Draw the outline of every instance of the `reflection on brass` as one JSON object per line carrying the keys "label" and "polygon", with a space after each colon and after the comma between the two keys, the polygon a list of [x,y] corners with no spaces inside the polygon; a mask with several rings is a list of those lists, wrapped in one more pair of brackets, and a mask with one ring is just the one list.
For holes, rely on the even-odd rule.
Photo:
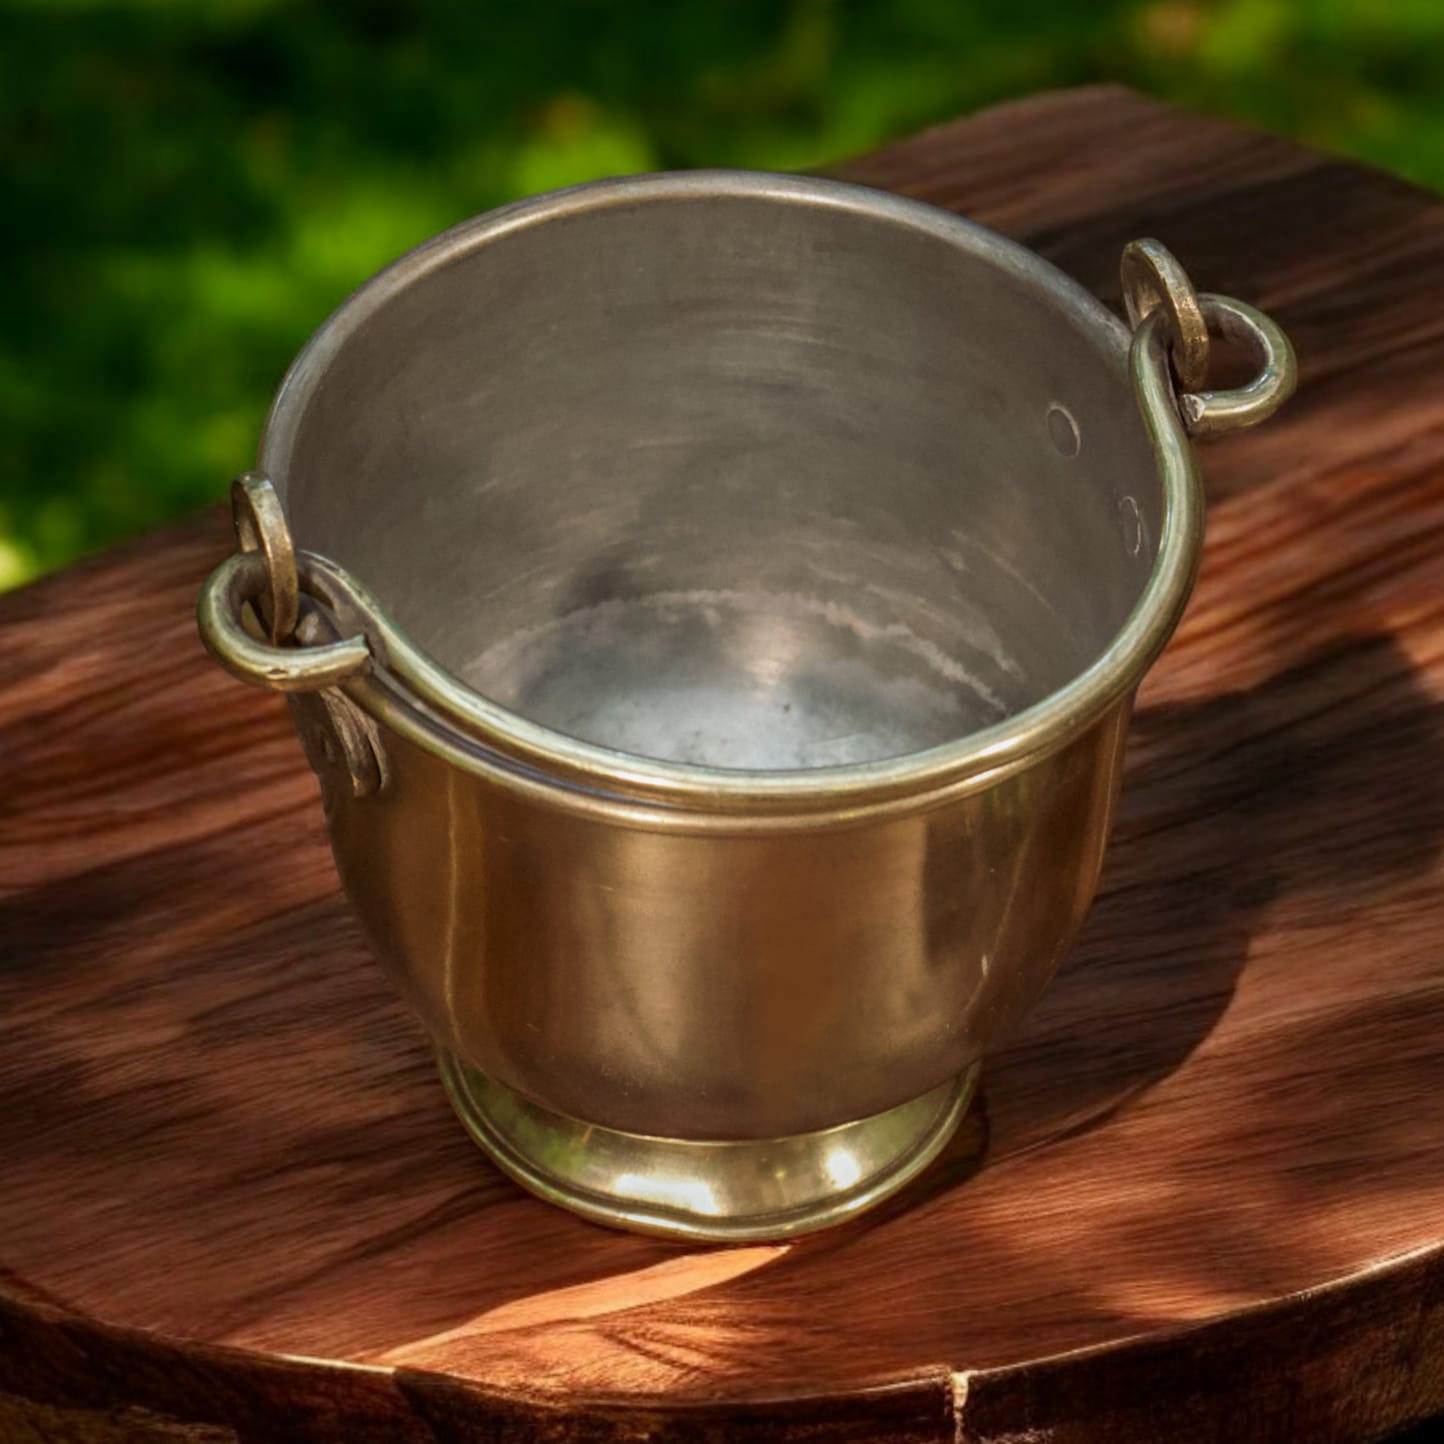
{"label": "reflection on brass", "polygon": [[893,1193],[929,1164],[954,1132],[975,1086],[978,1068],[879,1115],[816,1132],[771,1139],[696,1141],[653,1137],[602,1128],[547,1111],[444,1054],[440,1068],[450,1099],[470,1134],[512,1178],[538,1194],[598,1221],[665,1236],[731,1242],[790,1237],[843,1221]]}

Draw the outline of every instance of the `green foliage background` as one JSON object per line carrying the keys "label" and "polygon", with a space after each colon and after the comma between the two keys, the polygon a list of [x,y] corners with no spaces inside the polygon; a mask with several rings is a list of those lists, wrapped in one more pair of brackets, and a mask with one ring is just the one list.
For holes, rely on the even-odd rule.
{"label": "green foliage background", "polygon": [[455,221],[522,194],[611,173],[720,164],[784,169],[816,165],[1001,98],[1048,87],[1113,79],[1375,161],[1426,183],[1444,187],[1444,0],[670,0],[522,0],[0,0],[0,169],[8,202],[0,236],[0,587],[223,495],[228,477],[248,464],[272,388],[303,339],[347,292],[393,256]]}

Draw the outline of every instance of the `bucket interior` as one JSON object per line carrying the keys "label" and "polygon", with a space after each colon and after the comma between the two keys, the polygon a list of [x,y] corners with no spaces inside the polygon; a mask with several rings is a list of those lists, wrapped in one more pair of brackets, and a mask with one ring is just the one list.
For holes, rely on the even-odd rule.
{"label": "bucket interior", "polygon": [[597,204],[439,246],[422,263],[373,283],[321,333],[282,396],[262,460],[282,493],[298,544],[337,561],[377,596],[391,621],[443,666],[487,698],[566,735],[645,758],[749,770],[804,769],[882,760],[956,741],[1033,704],[1077,676],[1103,653],[1135,604],[1152,568],[1162,513],[1161,482],[1127,379],[1125,338],[1078,294],[998,262],[989,233],[866,202],[767,194],[657,192],[598,192]]}

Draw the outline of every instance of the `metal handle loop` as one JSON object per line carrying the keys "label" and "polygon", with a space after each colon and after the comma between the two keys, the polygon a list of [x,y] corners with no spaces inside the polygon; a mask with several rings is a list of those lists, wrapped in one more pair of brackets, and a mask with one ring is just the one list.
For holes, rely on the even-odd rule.
{"label": "metal handle loop", "polygon": [[1200,305],[1213,333],[1243,343],[1258,361],[1258,372],[1245,386],[1234,389],[1177,393],[1169,370],[1165,323],[1157,313],[1144,318],[1133,340],[1134,368],[1150,369],[1162,384],[1155,388],[1172,398],[1179,421],[1190,438],[1214,435],[1255,425],[1271,416],[1291,395],[1296,385],[1296,363],[1291,345],[1282,330],[1267,315],[1233,298],[1206,293],[1199,296]]}
{"label": "metal handle loop", "polygon": [[267,563],[266,585],[260,594],[251,600],[266,626],[272,642],[279,644],[291,637],[299,621],[299,584],[294,546],[280,501],[269,479],[263,473],[247,472],[233,480],[231,491],[233,523],[240,550],[245,553],[261,552]]}
{"label": "metal handle loop", "polygon": [[[257,639],[245,627],[242,608],[264,596],[272,581],[267,558],[261,549],[234,553],[214,570],[201,589],[197,611],[198,628],[206,648],[234,676],[250,685],[288,693],[307,692],[333,686],[369,671],[373,659],[364,634],[315,645],[283,646]],[[298,591],[304,589],[311,569],[309,554],[298,555]]]}
{"label": "metal handle loop", "polygon": [[[1196,292],[1177,260],[1158,241],[1142,240],[1125,247],[1121,267],[1126,307],[1134,327],[1133,366],[1145,408],[1165,405],[1170,397],[1183,428],[1190,437],[1213,435],[1253,425],[1271,416],[1292,393],[1296,383],[1296,360],[1284,331],[1262,312],[1229,296]],[[1215,336],[1243,344],[1257,363],[1257,373],[1245,386],[1227,390],[1201,389],[1206,382],[1211,340]]]}
{"label": "metal handle loop", "polygon": [[1207,379],[1210,350],[1208,328],[1197,294],[1184,268],[1167,248],[1155,239],[1145,238],[1129,242],[1122,254],[1119,270],[1128,322],[1135,332],[1145,318],[1158,311],[1162,316],[1175,378],[1184,391],[1198,390]]}
{"label": "metal handle loop", "polygon": [[1191,391],[1177,397],[1180,413],[1190,436],[1207,436],[1251,426],[1272,416],[1294,391],[1297,377],[1296,361],[1292,346],[1282,329],[1260,310],[1231,297],[1204,292],[1198,299],[1212,333],[1245,345],[1259,367],[1252,381],[1237,389]]}

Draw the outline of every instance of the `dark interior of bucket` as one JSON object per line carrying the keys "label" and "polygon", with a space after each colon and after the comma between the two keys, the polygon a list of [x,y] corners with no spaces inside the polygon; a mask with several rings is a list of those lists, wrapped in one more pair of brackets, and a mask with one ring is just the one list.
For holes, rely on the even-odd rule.
{"label": "dark interior of bucket", "polygon": [[1152,566],[1162,512],[1157,470],[1130,392],[1121,337],[966,238],[844,207],[731,195],[619,202],[497,234],[423,268],[325,350],[273,467],[299,544],[339,562],[377,596],[393,624],[481,695],[570,736],[643,757],[731,768],[794,769],[873,761],[952,742],[1006,718],[1068,683],[1104,652],[1136,602]]}

